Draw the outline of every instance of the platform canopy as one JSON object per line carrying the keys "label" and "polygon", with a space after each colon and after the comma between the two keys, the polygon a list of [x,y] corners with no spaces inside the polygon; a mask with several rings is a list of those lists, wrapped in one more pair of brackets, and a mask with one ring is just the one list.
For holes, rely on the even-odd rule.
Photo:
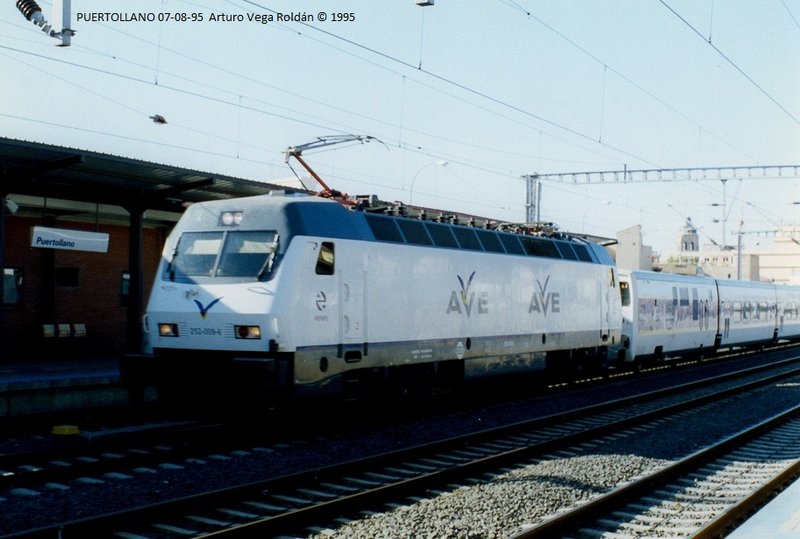
{"label": "platform canopy", "polygon": [[42,197],[169,211],[182,211],[186,203],[260,195],[283,187],[266,183],[193,170],[89,151],[15,140],[0,137],[0,195],[11,193]]}
{"label": "platform canopy", "polygon": [[[141,349],[141,318],[143,303],[143,229],[146,224],[171,227],[188,204],[202,201],[228,199],[266,194],[273,190],[298,191],[277,185],[77,149],[4,138],[0,138],[0,271],[5,269],[6,222],[7,214],[38,215],[44,220],[59,218],[78,220],[93,218],[96,222],[124,221],[129,228],[128,265],[130,275],[127,320],[127,347],[129,352],[136,353]],[[0,282],[0,307],[4,302],[4,288]],[[0,327],[2,327],[4,309],[0,308]],[[4,344],[0,338],[0,352]]]}

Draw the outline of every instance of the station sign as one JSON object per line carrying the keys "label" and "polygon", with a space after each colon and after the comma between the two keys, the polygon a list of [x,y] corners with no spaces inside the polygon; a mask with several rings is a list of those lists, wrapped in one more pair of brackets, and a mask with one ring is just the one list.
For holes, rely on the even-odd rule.
{"label": "station sign", "polygon": [[101,233],[78,230],[53,228],[38,226],[32,227],[31,247],[79,251],[100,252],[104,253],[108,251],[109,233]]}

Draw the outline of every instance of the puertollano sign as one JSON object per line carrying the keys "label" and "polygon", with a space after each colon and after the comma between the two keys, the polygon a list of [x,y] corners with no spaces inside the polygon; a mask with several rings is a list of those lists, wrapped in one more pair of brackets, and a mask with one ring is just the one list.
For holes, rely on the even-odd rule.
{"label": "puertollano sign", "polygon": [[56,249],[79,251],[100,252],[104,253],[108,251],[109,234],[76,230],[34,226],[32,229],[31,246],[39,248]]}

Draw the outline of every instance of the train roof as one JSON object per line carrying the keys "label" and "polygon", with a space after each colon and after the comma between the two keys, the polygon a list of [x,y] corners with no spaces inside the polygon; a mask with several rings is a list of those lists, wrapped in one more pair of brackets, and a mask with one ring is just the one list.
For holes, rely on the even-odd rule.
{"label": "train roof", "polygon": [[487,220],[481,228],[473,222],[461,223],[455,214],[428,220],[419,215],[415,218],[392,214],[385,206],[377,212],[362,204],[349,208],[335,201],[318,197],[296,194],[272,194],[252,197],[199,203],[188,208],[176,230],[200,230],[218,226],[223,212],[240,212],[241,219],[237,226],[244,230],[262,229],[266,226],[280,230],[285,234],[380,242],[503,254],[544,257],[582,262],[613,265],[613,259],[601,245],[573,238],[550,229],[534,233],[528,228],[519,228],[515,231],[504,231],[501,224],[495,223],[493,229]]}
{"label": "train roof", "polygon": [[674,273],[646,270],[636,270],[620,269],[620,276],[629,275],[638,279],[665,282],[679,281],[685,283],[693,282],[698,283],[713,283],[714,278],[708,275],[690,275]]}

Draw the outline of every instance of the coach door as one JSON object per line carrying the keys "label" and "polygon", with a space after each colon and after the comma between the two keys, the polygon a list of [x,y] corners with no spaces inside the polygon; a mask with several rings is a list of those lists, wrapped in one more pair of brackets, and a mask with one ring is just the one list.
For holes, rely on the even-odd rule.
{"label": "coach door", "polygon": [[609,268],[608,277],[608,286],[601,287],[601,296],[600,300],[601,308],[601,318],[600,322],[601,332],[601,339],[605,345],[616,344],[616,338],[618,331],[614,331],[618,326],[620,320],[621,314],[617,309],[618,302],[617,281],[617,276],[614,268]]}
{"label": "coach door", "polygon": [[345,268],[343,263],[339,268],[339,292],[341,313],[340,318],[340,330],[341,342],[346,343],[365,342],[366,328],[365,316],[366,282],[366,259],[363,264],[350,264]]}

